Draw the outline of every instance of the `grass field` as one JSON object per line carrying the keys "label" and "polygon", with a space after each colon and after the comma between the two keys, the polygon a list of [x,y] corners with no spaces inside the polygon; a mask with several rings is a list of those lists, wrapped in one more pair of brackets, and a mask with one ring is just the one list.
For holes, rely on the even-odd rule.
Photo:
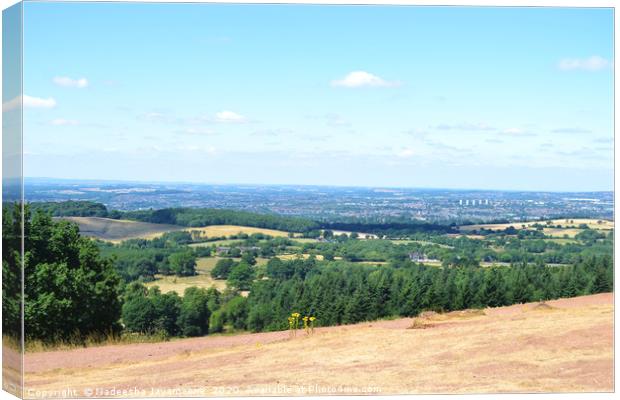
{"label": "grass field", "polygon": [[[128,390],[136,388],[141,392],[129,396],[145,397],[165,395],[165,391],[184,390],[172,396],[206,396],[277,395],[275,388],[291,388],[293,394],[305,394],[301,390],[323,388],[323,394],[359,394],[365,390],[377,394],[532,392],[609,392],[614,390],[613,293],[590,296],[490,309],[456,312],[440,315],[430,313],[416,319],[396,319],[317,329],[314,335],[309,337],[302,333],[292,339],[286,331],[173,340],[169,342],[121,345],[25,354],[25,384],[27,389],[51,391],[73,387],[79,397],[92,388]],[[190,388],[200,390],[191,394]]]}
{"label": "grass field", "polygon": [[[186,277],[156,275],[156,280],[145,284],[147,287],[158,286],[163,293],[172,291],[176,291],[179,295],[183,295],[185,289],[192,286],[207,288],[214,287],[223,291],[226,287],[226,280],[215,280],[211,277],[210,273],[216,264],[220,257],[205,257],[198,259],[196,269],[197,275]],[[257,258],[257,266],[266,264],[269,259],[261,258]]]}
{"label": "grass field", "polygon": [[543,240],[546,240],[544,241],[560,244],[562,245],[567,244],[578,243],[578,241],[574,239],[570,238],[548,238]]}
{"label": "grass field", "polygon": [[582,229],[568,228],[543,228],[543,233],[548,236],[556,238],[573,238],[582,231]]}
{"label": "grass field", "polygon": [[391,243],[398,244],[408,244],[415,243],[428,246],[433,245],[443,248],[446,248],[451,249],[455,247],[451,246],[432,242],[428,241],[419,240],[407,239],[394,239],[389,241],[393,242]]}
{"label": "grass field", "polygon": [[244,233],[249,235],[255,233],[260,233],[276,237],[287,237],[289,233],[284,231],[268,229],[234,225],[212,225],[214,226],[187,228],[183,230],[192,231],[200,231],[202,236],[211,237],[218,237],[229,236]]}

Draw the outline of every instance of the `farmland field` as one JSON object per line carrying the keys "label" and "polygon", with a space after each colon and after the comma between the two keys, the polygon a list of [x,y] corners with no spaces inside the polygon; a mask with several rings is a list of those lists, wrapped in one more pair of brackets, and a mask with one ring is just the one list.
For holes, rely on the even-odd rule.
{"label": "farmland field", "polygon": [[211,225],[213,226],[200,227],[184,228],[184,230],[191,231],[200,231],[202,236],[211,237],[218,237],[229,236],[244,233],[250,235],[256,233],[260,233],[275,237],[287,237],[289,233],[285,231],[261,228],[233,225]]}
{"label": "farmland field", "polygon": [[[565,392],[608,392],[613,390],[613,294],[597,295],[550,301],[542,305],[534,303],[471,312],[463,311],[439,315],[430,313],[415,320],[409,318],[318,329],[310,338],[302,333],[291,339],[286,331],[174,340],[166,343],[120,345],[26,354],[26,388],[34,390],[57,390],[59,383],[80,393],[89,388],[146,390],[133,396],[156,396],[159,390],[184,390],[202,388],[195,396],[222,395],[255,395],[278,385],[294,388],[342,387],[350,388],[339,394],[356,394],[355,390],[371,390],[376,394],[416,393]],[[230,392],[218,392],[222,387],[234,389]],[[301,349],[312,349],[299,358]],[[406,329],[414,326],[426,329]]]}
{"label": "farmland field", "polygon": [[[587,225],[590,229],[607,230],[614,229],[614,222],[608,220],[586,219],[555,219],[550,221],[550,225],[554,228],[561,225],[561,229],[565,229],[576,228],[571,230],[571,232],[575,230],[582,224]],[[492,230],[503,230],[512,226],[517,229],[521,229],[522,226],[531,227],[536,224],[540,224],[546,227],[547,225],[547,221],[530,221],[528,222],[517,222],[498,224],[486,224],[466,225],[460,226],[460,230],[464,232],[483,229]]]}
{"label": "farmland field", "polygon": [[[182,296],[186,288],[194,286],[204,288],[214,287],[223,291],[226,287],[226,280],[216,280],[211,277],[210,272],[216,264],[221,258],[219,257],[204,257],[197,259],[196,266],[197,275],[193,276],[184,277],[156,275],[156,280],[145,284],[148,287],[158,286],[163,293],[174,291]],[[263,258],[256,258],[257,266],[266,264],[268,260]]]}

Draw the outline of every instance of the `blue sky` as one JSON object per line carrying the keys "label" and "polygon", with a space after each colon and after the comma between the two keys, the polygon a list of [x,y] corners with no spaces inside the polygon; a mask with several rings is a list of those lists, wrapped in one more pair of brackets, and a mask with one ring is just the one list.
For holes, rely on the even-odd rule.
{"label": "blue sky", "polygon": [[540,190],[612,190],[613,181],[613,12],[609,9],[374,7],[330,6],[169,4],[82,4],[33,2],[25,4],[24,31],[25,176],[38,177],[229,183],[267,183]]}

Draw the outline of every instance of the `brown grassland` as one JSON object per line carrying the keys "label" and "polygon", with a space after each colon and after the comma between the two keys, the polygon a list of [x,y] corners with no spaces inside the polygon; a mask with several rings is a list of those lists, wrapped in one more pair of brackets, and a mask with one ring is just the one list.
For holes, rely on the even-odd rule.
{"label": "brown grassland", "polygon": [[80,397],[88,389],[139,390],[124,395],[146,396],[167,395],[184,396],[298,394],[316,394],[316,390],[323,390],[322,394],[359,394],[366,389],[378,394],[414,393],[560,392],[613,392],[613,294],[604,294],[491,309],[455,312],[447,314],[424,313],[422,317],[363,323],[348,326],[317,328],[313,335],[307,336],[302,331],[292,338],[287,331],[173,340],[169,342],[103,346],[62,351],[27,353],[25,357],[25,376],[26,394],[36,395],[35,390],[75,389]]}

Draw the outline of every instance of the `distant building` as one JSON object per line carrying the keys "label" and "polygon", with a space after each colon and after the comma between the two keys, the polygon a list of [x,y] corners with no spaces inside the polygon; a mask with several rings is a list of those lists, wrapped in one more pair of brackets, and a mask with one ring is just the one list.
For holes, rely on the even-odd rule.
{"label": "distant building", "polygon": [[240,246],[239,249],[242,254],[246,252],[251,252],[260,250],[260,247],[254,246]]}
{"label": "distant building", "polygon": [[224,256],[229,254],[231,248],[229,247],[217,247],[216,250],[217,255],[220,256]]}
{"label": "distant building", "polygon": [[[236,248],[238,248],[241,254],[248,252],[260,251],[260,247],[254,246],[240,246]],[[232,248],[230,247],[216,247],[216,252],[218,256],[228,256],[230,253]]]}
{"label": "distant building", "polygon": [[411,261],[416,262],[422,262],[428,259],[424,253],[417,252],[413,252],[408,254]]}

